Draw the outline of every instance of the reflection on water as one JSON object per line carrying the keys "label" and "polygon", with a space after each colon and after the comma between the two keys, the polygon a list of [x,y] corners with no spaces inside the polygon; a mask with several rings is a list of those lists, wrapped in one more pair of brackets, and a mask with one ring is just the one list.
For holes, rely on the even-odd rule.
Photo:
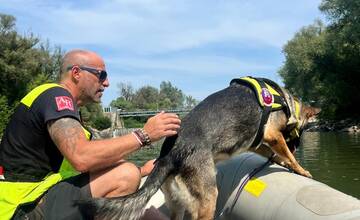
{"label": "reflection on water", "polygon": [[302,137],[301,145],[296,153],[296,157],[304,168],[309,170],[315,179],[343,192],[358,198],[360,198],[360,134],[337,133],[323,132],[305,132]]}

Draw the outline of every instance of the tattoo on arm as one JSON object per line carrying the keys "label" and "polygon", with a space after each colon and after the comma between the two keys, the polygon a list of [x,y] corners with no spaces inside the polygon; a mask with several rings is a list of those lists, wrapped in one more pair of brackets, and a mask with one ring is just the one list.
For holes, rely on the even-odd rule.
{"label": "tattoo on arm", "polygon": [[84,132],[83,132],[81,124],[76,120],[72,118],[60,118],[60,119],[52,121],[49,122],[47,126],[48,127],[48,131],[52,139],[61,152],[67,155],[70,154],[74,154],[78,141],[84,138]]}

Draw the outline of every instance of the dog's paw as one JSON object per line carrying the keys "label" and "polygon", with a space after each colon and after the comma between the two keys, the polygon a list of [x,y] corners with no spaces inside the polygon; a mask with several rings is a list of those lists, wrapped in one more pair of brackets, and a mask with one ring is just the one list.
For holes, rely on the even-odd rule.
{"label": "dog's paw", "polygon": [[298,173],[304,176],[309,178],[313,178],[309,171],[305,170],[304,170],[300,173]]}

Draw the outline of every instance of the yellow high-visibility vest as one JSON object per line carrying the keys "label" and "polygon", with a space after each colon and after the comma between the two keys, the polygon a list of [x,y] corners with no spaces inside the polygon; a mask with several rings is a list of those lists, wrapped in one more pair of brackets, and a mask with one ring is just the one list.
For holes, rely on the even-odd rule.
{"label": "yellow high-visibility vest", "polygon": [[[0,181],[0,219],[3,220],[11,219],[16,209],[19,205],[36,201],[40,196],[44,194],[47,190],[57,183],[61,181],[66,178],[73,176],[62,172],[61,167],[59,173],[51,173],[45,177],[42,181],[38,182],[16,182]],[[47,90],[54,87],[62,87],[58,84],[54,83],[49,83],[38,86],[34,89],[24,97],[21,101],[21,103],[29,107],[30,107],[36,98],[41,94]],[[91,133],[84,128],[83,129],[88,140],[91,138]]]}

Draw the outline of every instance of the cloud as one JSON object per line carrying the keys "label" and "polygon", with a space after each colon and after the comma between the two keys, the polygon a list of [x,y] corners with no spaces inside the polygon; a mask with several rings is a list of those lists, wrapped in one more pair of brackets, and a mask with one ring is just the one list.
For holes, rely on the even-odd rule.
{"label": "cloud", "polygon": [[[273,1],[259,1],[255,4],[248,1],[217,1],[213,0],[191,1],[141,0],[128,0],[106,1],[99,3],[92,1],[88,4],[84,4],[84,1],[65,1],[57,4],[42,0],[43,1],[15,1],[13,8],[22,3],[22,13],[30,14],[34,19],[33,29],[43,34],[53,41],[68,45],[101,45],[106,48],[115,48],[130,51],[141,54],[160,53],[194,48],[206,44],[232,40],[253,45],[263,44],[267,46],[280,47],[290,38],[302,17],[296,13],[300,7],[317,4],[309,0],[297,4],[293,2],[291,6],[285,1],[278,1],[275,6]],[[294,10],[289,12],[289,8]]]}
{"label": "cloud", "polygon": [[59,45],[66,50],[74,48],[85,48],[97,51],[104,56],[110,75],[112,85],[104,95],[104,103],[107,104],[116,97],[116,82],[131,82],[136,88],[146,84],[156,86],[163,80],[170,81],[185,92],[199,99],[203,98],[213,92],[226,86],[231,78],[246,74],[252,74],[263,77],[269,77],[280,83],[282,81],[276,73],[284,61],[280,49],[302,26],[311,24],[320,15],[317,8],[322,0],[307,0],[297,1],[279,0],[275,1],[263,0],[254,1],[246,0],[228,0],[224,1],[214,0],[109,0],[105,1],[89,0],[64,0],[60,1],[42,0],[0,0],[0,11],[14,15],[17,19],[17,26],[20,32],[32,32],[39,35],[43,39],[49,39],[51,44]]}

